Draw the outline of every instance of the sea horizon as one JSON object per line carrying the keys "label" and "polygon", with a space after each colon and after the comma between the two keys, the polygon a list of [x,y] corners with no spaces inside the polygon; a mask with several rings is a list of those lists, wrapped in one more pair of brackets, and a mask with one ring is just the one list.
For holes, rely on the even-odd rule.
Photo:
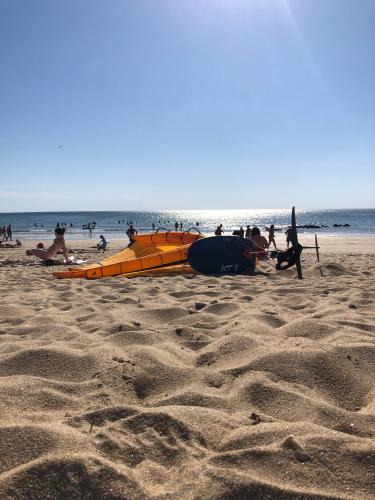
{"label": "sea horizon", "polygon": [[[290,223],[291,208],[281,209],[213,209],[169,210],[83,211],[9,212],[0,212],[0,226],[11,224],[15,237],[29,239],[41,238],[50,239],[54,237],[54,229],[58,223],[67,228],[66,239],[78,239],[91,237],[89,230],[83,228],[92,225],[91,238],[103,233],[108,237],[114,237],[118,238],[125,233],[130,223],[140,232],[147,232],[154,229],[173,230],[177,222],[179,230],[199,229],[203,233],[212,234],[219,223],[223,225],[226,233],[230,234],[241,226],[258,226],[264,231],[270,224],[274,224],[279,231],[285,230]],[[297,225],[311,227],[300,227],[299,231],[303,233],[315,233],[328,235],[375,236],[375,209],[296,209]]]}

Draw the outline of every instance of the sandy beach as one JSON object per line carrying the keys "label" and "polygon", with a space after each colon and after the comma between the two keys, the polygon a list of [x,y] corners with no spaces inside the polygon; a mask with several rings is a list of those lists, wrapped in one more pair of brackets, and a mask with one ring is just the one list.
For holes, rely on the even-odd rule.
{"label": "sandy beach", "polygon": [[[57,498],[146,498],[161,499],[318,498],[369,499],[375,497],[375,383],[375,238],[335,237],[319,237],[321,258],[319,265],[312,249],[303,253],[304,281],[297,280],[295,268],[277,273],[272,262],[262,262],[254,276],[182,276],[127,279],[120,277],[97,280],[56,280],[51,273],[58,268],[43,267],[24,252],[36,242],[28,242],[20,249],[0,249],[0,284],[2,292],[0,315],[0,498],[24,499]],[[103,256],[90,247],[97,241],[68,241],[70,247],[81,250],[80,257],[98,261]],[[125,246],[123,241],[111,241],[108,255]],[[312,244],[311,237],[300,236],[303,244]]]}

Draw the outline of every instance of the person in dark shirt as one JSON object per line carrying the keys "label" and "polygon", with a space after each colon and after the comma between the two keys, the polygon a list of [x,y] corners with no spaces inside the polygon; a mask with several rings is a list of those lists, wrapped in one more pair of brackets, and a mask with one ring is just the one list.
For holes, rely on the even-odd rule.
{"label": "person in dark shirt", "polygon": [[272,242],[275,248],[276,249],[275,234],[275,229],[273,224],[269,227],[268,231],[269,235],[269,247],[271,243]]}
{"label": "person in dark shirt", "polygon": [[7,227],[6,232],[6,240],[7,242],[9,238],[12,242],[13,241],[12,238],[12,228],[10,223]]}
{"label": "person in dark shirt", "polygon": [[134,239],[133,237],[139,232],[134,228],[132,224],[131,223],[126,233],[129,238],[129,239],[131,243]]}
{"label": "person in dark shirt", "polygon": [[289,226],[285,233],[286,236],[287,248],[289,248],[289,245],[292,241],[292,228],[293,227]]}
{"label": "person in dark shirt", "polygon": [[103,250],[103,254],[104,253],[108,244],[108,243],[104,236],[102,235],[100,235],[100,241],[97,245],[98,251]]}
{"label": "person in dark shirt", "polygon": [[224,233],[223,226],[221,223],[219,226],[218,225],[215,231],[215,235],[217,236],[221,236]]}

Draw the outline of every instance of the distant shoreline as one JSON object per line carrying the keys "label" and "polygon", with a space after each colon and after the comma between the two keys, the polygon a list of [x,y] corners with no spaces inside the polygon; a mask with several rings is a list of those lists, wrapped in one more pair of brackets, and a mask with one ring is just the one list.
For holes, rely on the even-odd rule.
{"label": "distant shoreline", "polygon": [[[320,253],[325,254],[331,253],[334,254],[375,254],[375,235],[371,236],[340,236],[318,235],[318,240],[320,248]],[[86,248],[95,247],[98,240],[98,236],[94,234],[92,238],[67,238],[68,247],[75,248]],[[107,237],[110,245],[110,250],[119,250],[125,248],[129,242],[127,236],[121,237],[118,234],[116,238]],[[51,241],[46,238],[34,239],[26,239],[22,240],[23,244],[23,248],[34,248],[39,241]],[[314,245],[314,234],[299,234],[299,239],[302,244],[307,245]],[[284,234],[280,234],[276,236],[276,241],[278,248],[282,249],[286,246]],[[304,253],[315,253],[315,250],[305,250]]]}

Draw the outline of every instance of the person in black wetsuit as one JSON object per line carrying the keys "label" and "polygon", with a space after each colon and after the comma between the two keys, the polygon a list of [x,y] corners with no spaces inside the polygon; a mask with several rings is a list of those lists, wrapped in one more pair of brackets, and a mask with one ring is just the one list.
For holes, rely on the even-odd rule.
{"label": "person in black wetsuit", "polygon": [[138,232],[133,226],[131,223],[126,233],[129,238],[130,242],[131,242],[135,239],[132,237],[138,233]]}
{"label": "person in black wetsuit", "polygon": [[221,223],[219,226],[218,225],[215,231],[215,235],[217,236],[221,236],[224,233],[223,226]]}
{"label": "person in black wetsuit", "polygon": [[12,229],[11,224],[9,224],[6,229],[6,240],[7,242],[9,238],[11,242],[12,240]]}

